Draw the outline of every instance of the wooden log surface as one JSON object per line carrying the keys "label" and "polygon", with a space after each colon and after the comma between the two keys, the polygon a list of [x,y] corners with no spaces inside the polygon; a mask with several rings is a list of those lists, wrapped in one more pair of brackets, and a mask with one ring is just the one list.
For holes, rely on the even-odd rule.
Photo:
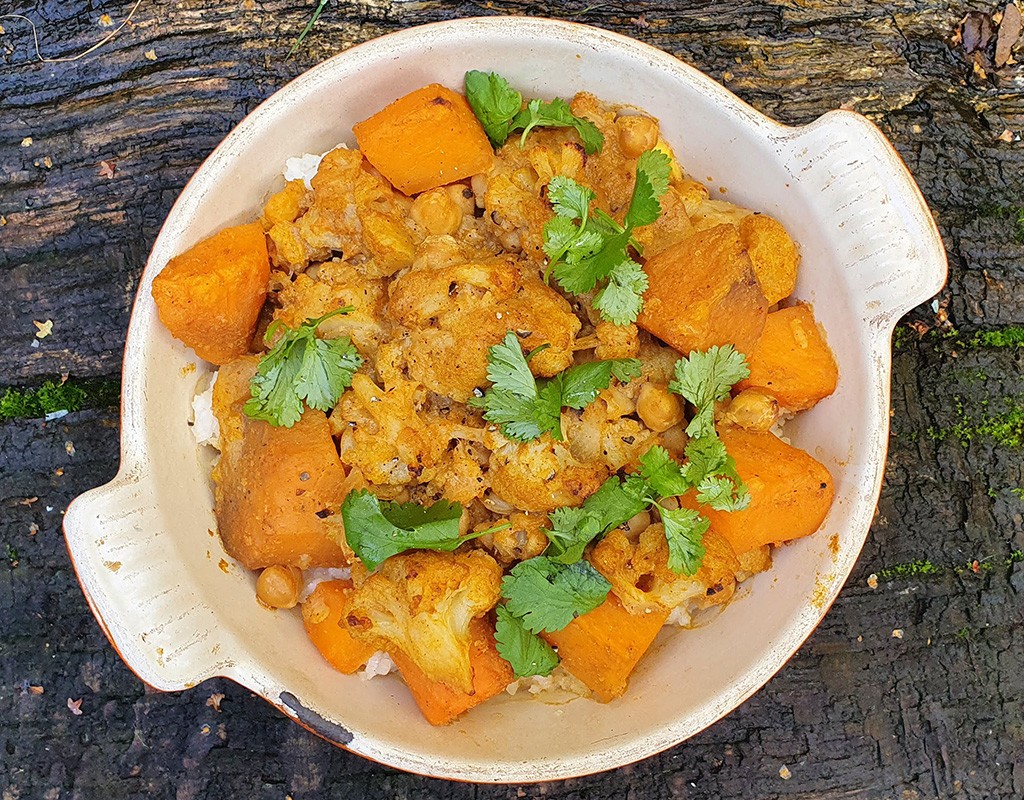
{"label": "wooden log surface", "polygon": [[[92,407],[51,422],[19,418],[0,424],[0,786],[3,800],[75,798],[536,798],[1018,798],[1024,796],[1024,544],[1021,449],[1024,427],[1019,326],[1024,323],[1024,72],[1016,63],[994,64],[994,47],[976,36],[1004,4],[914,0],[752,0],[558,3],[371,0],[330,3],[295,57],[286,54],[316,5],[295,0],[142,0],[128,27],[78,61],[39,63],[26,21],[0,17],[0,387],[28,385],[67,373],[73,379],[117,376],[133,294],[150,245],[179,190],[213,147],[255,105],[304,69],[360,41],[423,22],[482,14],[544,14],[599,25],[654,44],[704,70],[763,112],[798,125],[840,106],[864,112],[889,136],[922,186],[950,254],[949,288],[903,321],[894,344],[893,421],[889,463],[878,515],[857,568],[823,624],[769,685],[720,723],[667,753],[614,772],[548,785],[479,788],[402,774],[331,748],[244,690],[220,679],[177,694],[148,693],[113,652],[89,613],[64,549],[60,515],[73,496],[112,477],[118,461],[117,409]],[[136,4],[127,0],[0,0],[0,13],[22,13],[36,23],[43,57],[65,59],[85,50],[115,28]],[[38,339],[33,321],[53,321],[53,334]]]}

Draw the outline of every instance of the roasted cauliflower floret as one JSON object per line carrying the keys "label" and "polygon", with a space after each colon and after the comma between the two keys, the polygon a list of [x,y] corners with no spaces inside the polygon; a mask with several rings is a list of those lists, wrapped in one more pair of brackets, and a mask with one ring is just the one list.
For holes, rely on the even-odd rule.
{"label": "roasted cauliflower floret", "polygon": [[274,311],[274,318],[295,329],[307,319],[320,317],[340,307],[353,306],[352,312],[335,316],[323,322],[317,330],[322,338],[350,337],[361,354],[372,359],[384,335],[382,320],[386,297],[383,281],[367,278],[345,261],[336,259],[310,268],[306,273],[296,275],[293,281],[288,281],[282,273],[274,273],[284,287],[277,293],[276,299],[280,307]]}
{"label": "roasted cauliflower floret", "polygon": [[[516,512],[508,516],[509,527],[481,537],[477,541],[494,555],[500,563],[505,566],[543,554],[550,541],[544,531],[550,524],[547,515]],[[482,523],[490,528],[492,523]]]}
{"label": "roasted cauliflower floret", "polygon": [[493,493],[518,510],[547,512],[564,505],[578,506],[591,494],[596,491],[608,476],[608,469],[601,463],[583,463],[574,458],[566,442],[555,441],[547,434],[538,439],[525,443],[510,442],[496,431],[489,431],[484,443],[491,451],[489,469]]}
{"label": "roasted cauliflower floret", "polygon": [[455,690],[468,693],[474,691],[470,659],[470,622],[492,610],[500,597],[502,570],[493,558],[480,549],[461,553],[409,552],[389,558],[354,591],[346,620],[353,636],[386,651],[399,650],[415,662],[428,678],[441,682]]}
{"label": "roasted cauliflower floret", "polygon": [[370,484],[383,489],[382,496],[393,497],[395,489],[411,484],[424,483],[432,478],[446,451],[449,438],[438,429],[439,420],[428,419],[420,412],[423,390],[416,382],[401,381],[385,390],[376,385],[367,375],[355,373],[350,391],[346,391],[332,414],[332,419],[341,431],[341,459],[347,466],[358,468]]}
{"label": "roasted cauliflower floret", "polygon": [[316,175],[310,181],[313,188],[312,200],[307,211],[293,221],[279,220],[267,231],[274,245],[275,266],[292,271],[302,271],[310,261],[323,260],[338,252],[371,278],[388,276],[412,263],[419,234],[406,215],[412,201],[398,193],[374,170],[366,165],[360,151],[338,148],[325,155],[321,161]]}
{"label": "roasted cauliflower floret", "polygon": [[636,406],[629,396],[617,387],[612,387],[603,391],[596,400],[581,411],[567,411],[562,414],[563,427],[572,455],[583,463],[604,465],[612,473],[624,467],[636,467],[640,456],[655,443],[656,434],[635,419],[624,415],[634,413]]}
{"label": "roasted cauliflower floret", "polygon": [[500,342],[509,330],[516,331],[527,350],[549,344],[529,362],[533,373],[548,378],[573,364],[573,345],[581,324],[564,298],[540,280],[531,268],[524,268],[514,259],[507,256],[414,269],[393,281],[387,314],[408,329],[405,357],[408,374],[434,392],[465,403],[476,389],[486,385],[488,347]]}
{"label": "roasted cauliflower floret", "polygon": [[735,576],[741,566],[727,540],[709,530],[704,536],[703,543],[706,550],[701,566],[695,575],[677,574],[668,568],[668,549],[663,526],[656,522],[640,533],[638,544],[632,544],[624,531],[617,529],[610,532],[592,549],[589,559],[595,568],[611,582],[613,591],[630,613],[641,614],[657,611],[668,611],[685,602],[693,603],[697,608],[726,602],[734,594]]}

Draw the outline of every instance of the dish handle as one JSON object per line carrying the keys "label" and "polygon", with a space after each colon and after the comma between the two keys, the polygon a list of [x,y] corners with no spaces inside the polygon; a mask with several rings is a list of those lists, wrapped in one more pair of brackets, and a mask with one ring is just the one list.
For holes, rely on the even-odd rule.
{"label": "dish handle", "polygon": [[80,495],[69,505],[64,518],[64,533],[71,561],[90,607],[105,635],[123,660],[141,680],[157,690],[172,691],[187,688],[224,671],[225,664],[217,662],[215,640],[199,631],[216,631],[210,607],[199,599],[194,587],[181,579],[180,556],[175,550],[171,533],[163,530],[155,512],[159,505],[152,483],[141,470],[122,469],[112,482]]}
{"label": "dish handle", "polygon": [[[901,316],[938,293],[945,284],[948,270],[945,249],[929,208],[905,163],[883,133],[870,121],[856,112],[840,110],[828,112],[812,123],[795,130],[787,157],[789,170],[818,197],[822,224],[836,233],[837,246],[843,249],[848,291],[860,297],[871,327],[887,338]],[[853,195],[829,191],[838,180],[857,189]]]}

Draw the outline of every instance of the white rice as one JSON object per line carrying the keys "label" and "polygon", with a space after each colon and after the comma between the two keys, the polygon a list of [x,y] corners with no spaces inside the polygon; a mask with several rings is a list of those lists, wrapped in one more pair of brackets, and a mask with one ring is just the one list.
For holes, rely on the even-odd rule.
{"label": "white rice", "polygon": [[209,386],[204,390],[200,388],[207,376],[201,377],[196,386],[196,392],[192,401],[192,433],[199,445],[208,445],[219,449],[219,423],[212,407],[213,393],[218,373],[214,372],[209,380]]}
{"label": "white rice", "polygon": [[[300,156],[287,159],[284,171],[284,178],[288,181],[302,179],[306,188],[312,190],[311,179],[317,174],[321,160],[332,150],[329,150],[320,155],[306,153]],[[332,149],[347,148],[346,144],[340,144]]]}
{"label": "white rice", "polygon": [[396,666],[388,654],[383,651],[377,651],[369,657],[365,666],[358,674],[365,680],[369,680],[380,675],[386,675],[396,669]]}
{"label": "white rice", "polygon": [[585,684],[562,667],[558,665],[549,676],[534,676],[513,681],[505,689],[506,693],[513,696],[521,692],[558,702],[562,700],[568,700],[577,697],[588,697],[591,693]]}
{"label": "white rice", "polygon": [[304,585],[299,597],[300,604],[305,601],[319,584],[326,581],[337,580],[347,580],[351,578],[351,570],[347,567],[334,568],[326,567],[307,568],[303,572],[303,577]]}

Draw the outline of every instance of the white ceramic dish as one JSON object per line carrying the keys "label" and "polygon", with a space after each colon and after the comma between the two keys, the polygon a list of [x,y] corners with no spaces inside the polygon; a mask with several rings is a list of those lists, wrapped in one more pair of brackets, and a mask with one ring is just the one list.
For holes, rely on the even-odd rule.
{"label": "white ceramic dish", "polygon": [[[351,49],[302,75],[254,110],[217,148],[183,191],[153,247],[133,311],[124,360],[121,469],[114,481],[79,497],[65,515],[65,536],[83,588],[97,619],[126,662],[146,683],[163,690],[185,689],[213,676],[226,676],[248,687],[309,728],[361,755],[405,770],[471,781],[524,782],[583,775],[629,763],[677,744],[729,713],[778,671],[819,622],[843,585],[861,549],[875,508],[884,466],[888,431],[891,330],[901,314],[938,292],[946,275],[944,251],[925,203],[898,156],[873,125],[853,113],[832,112],[804,128],[786,128],[759,114],[710,79],[661,51],[613,33],[563,22],[522,18],[486,18],[434,24],[397,33]],[[287,157],[351,141],[350,126],[406,92],[435,80],[457,88],[467,68],[499,71],[528,96],[567,96],[586,89],[609,101],[635,104],[656,115],[690,175],[728,189],[725,198],[777,216],[803,248],[803,266],[795,296],[813,302],[841,368],[838,392],[787,427],[787,435],[826,464],[836,477],[836,501],[820,533],[778,550],[774,569],[745,584],[739,596],[713,624],[694,631],[666,630],[634,675],[627,695],[607,706],[583,699],[556,706],[520,697],[491,700],[448,728],[430,728],[397,678],[369,681],[334,673],[308,642],[297,613],[264,611],[254,600],[253,576],[227,559],[215,535],[207,455],[197,448],[186,424],[196,376],[208,368],[158,324],[150,284],[169,258],[222,227],[255,218]]]}

